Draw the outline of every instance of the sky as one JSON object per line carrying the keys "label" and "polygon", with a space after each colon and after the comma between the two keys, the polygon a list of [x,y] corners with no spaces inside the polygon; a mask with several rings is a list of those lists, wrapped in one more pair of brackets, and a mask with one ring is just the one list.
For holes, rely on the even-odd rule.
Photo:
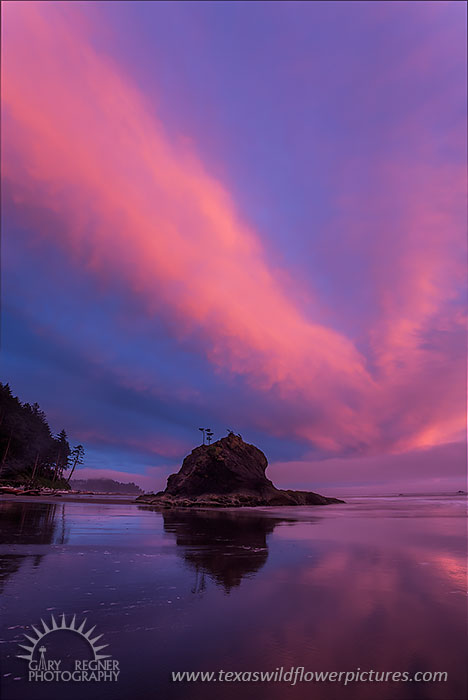
{"label": "sky", "polygon": [[72,444],[83,443],[87,456],[80,477],[110,477],[158,490],[200,440],[199,427],[211,427],[218,439],[231,429],[262,449],[271,463],[267,474],[281,487],[319,488],[326,493],[454,490],[464,488],[466,473],[466,4],[462,2],[8,2],[2,2],[2,378],[23,401],[40,402],[54,431],[65,428]]}

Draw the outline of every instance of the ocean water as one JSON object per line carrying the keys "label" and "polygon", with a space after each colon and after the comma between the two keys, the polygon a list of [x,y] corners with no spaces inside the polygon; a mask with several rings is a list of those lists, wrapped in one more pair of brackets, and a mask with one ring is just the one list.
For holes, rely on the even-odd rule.
{"label": "ocean water", "polygon": [[[466,496],[429,496],[394,498],[349,498],[346,504],[323,507],[158,512],[147,507],[114,503],[47,503],[9,499],[0,502],[0,545],[2,588],[1,685],[3,700],[108,699],[207,699],[216,698],[362,700],[465,700],[467,692]],[[86,619],[84,632],[95,625],[91,638],[103,634],[94,646],[109,645],[100,651],[118,661],[120,671],[117,681],[28,680],[28,661],[16,656],[29,653],[18,645],[29,646],[34,663],[44,660],[61,659],[61,669],[73,669],[76,661],[93,659],[90,645],[82,636],[67,630],[53,631],[36,642],[36,630],[44,632],[41,619],[51,628],[53,615],[59,624],[64,613],[67,626],[76,614],[76,626]],[[248,681],[248,672],[285,672],[303,667],[303,674],[315,672],[407,672],[411,678],[418,672],[446,672],[447,681],[356,681],[280,680]],[[243,672],[245,680],[172,681],[172,671]]]}

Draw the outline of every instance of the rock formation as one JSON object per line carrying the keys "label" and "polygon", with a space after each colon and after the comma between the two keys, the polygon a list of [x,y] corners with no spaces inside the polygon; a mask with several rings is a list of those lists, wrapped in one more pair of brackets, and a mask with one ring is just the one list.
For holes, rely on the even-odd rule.
{"label": "rock formation", "polygon": [[232,433],[210,445],[202,445],[194,449],[184,460],[179,472],[169,476],[166,489],[155,494],[145,494],[138,497],[137,501],[165,507],[218,507],[263,506],[322,505],[344,502],[338,499],[325,497],[312,492],[277,489],[265,474],[268,463],[264,453],[254,446],[244,442],[241,437]]}

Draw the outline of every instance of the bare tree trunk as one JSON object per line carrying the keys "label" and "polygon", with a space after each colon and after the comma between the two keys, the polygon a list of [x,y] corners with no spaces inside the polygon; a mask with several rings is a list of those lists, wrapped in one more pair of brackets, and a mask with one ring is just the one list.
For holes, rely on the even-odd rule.
{"label": "bare tree trunk", "polygon": [[10,434],[6,449],[5,450],[4,455],[2,461],[2,466],[4,465],[6,458],[8,454],[9,448],[10,447],[13,430],[13,428],[10,432]]}
{"label": "bare tree trunk", "polygon": [[67,483],[71,482],[70,481],[76,466],[78,461],[78,457],[77,457],[74,462],[71,472],[68,477],[67,479]]}
{"label": "bare tree trunk", "polygon": [[55,482],[57,477],[59,466],[59,462],[61,454],[61,452],[60,450],[57,457],[56,464],[53,478],[53,482]]}
{"label": "bare tree trunk", "polygon": [[37,469],[39,456],[39,453],[37,453],[34,467],[32,475],[29,483],[30,483],[31,486],[33,484]]}

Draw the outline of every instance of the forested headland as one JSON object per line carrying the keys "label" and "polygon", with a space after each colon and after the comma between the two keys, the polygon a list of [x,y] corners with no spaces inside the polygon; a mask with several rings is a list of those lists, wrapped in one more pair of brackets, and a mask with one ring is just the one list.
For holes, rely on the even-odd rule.
{"label": "forested headland", "polygon": [[81,491],[90,491],[94,493],[111,493],[134,494],[138,495],[143,493],[143,491],[138,485],[133,482],[124,483],[108,478],[90,478],[86,479],[72,479],[70,483],[72,488]]}
{"label": "forested headland", "polygon": [[9,384],[0,383],[0,483],[27,483],[33,485],[48,486],[56,488],[69,488],[69,481],[76,468],[83,463],[84,449],[82,445],[70,446],[65,428],[53,435],[44,413],[38,404],[23,403],[12,394]]}

